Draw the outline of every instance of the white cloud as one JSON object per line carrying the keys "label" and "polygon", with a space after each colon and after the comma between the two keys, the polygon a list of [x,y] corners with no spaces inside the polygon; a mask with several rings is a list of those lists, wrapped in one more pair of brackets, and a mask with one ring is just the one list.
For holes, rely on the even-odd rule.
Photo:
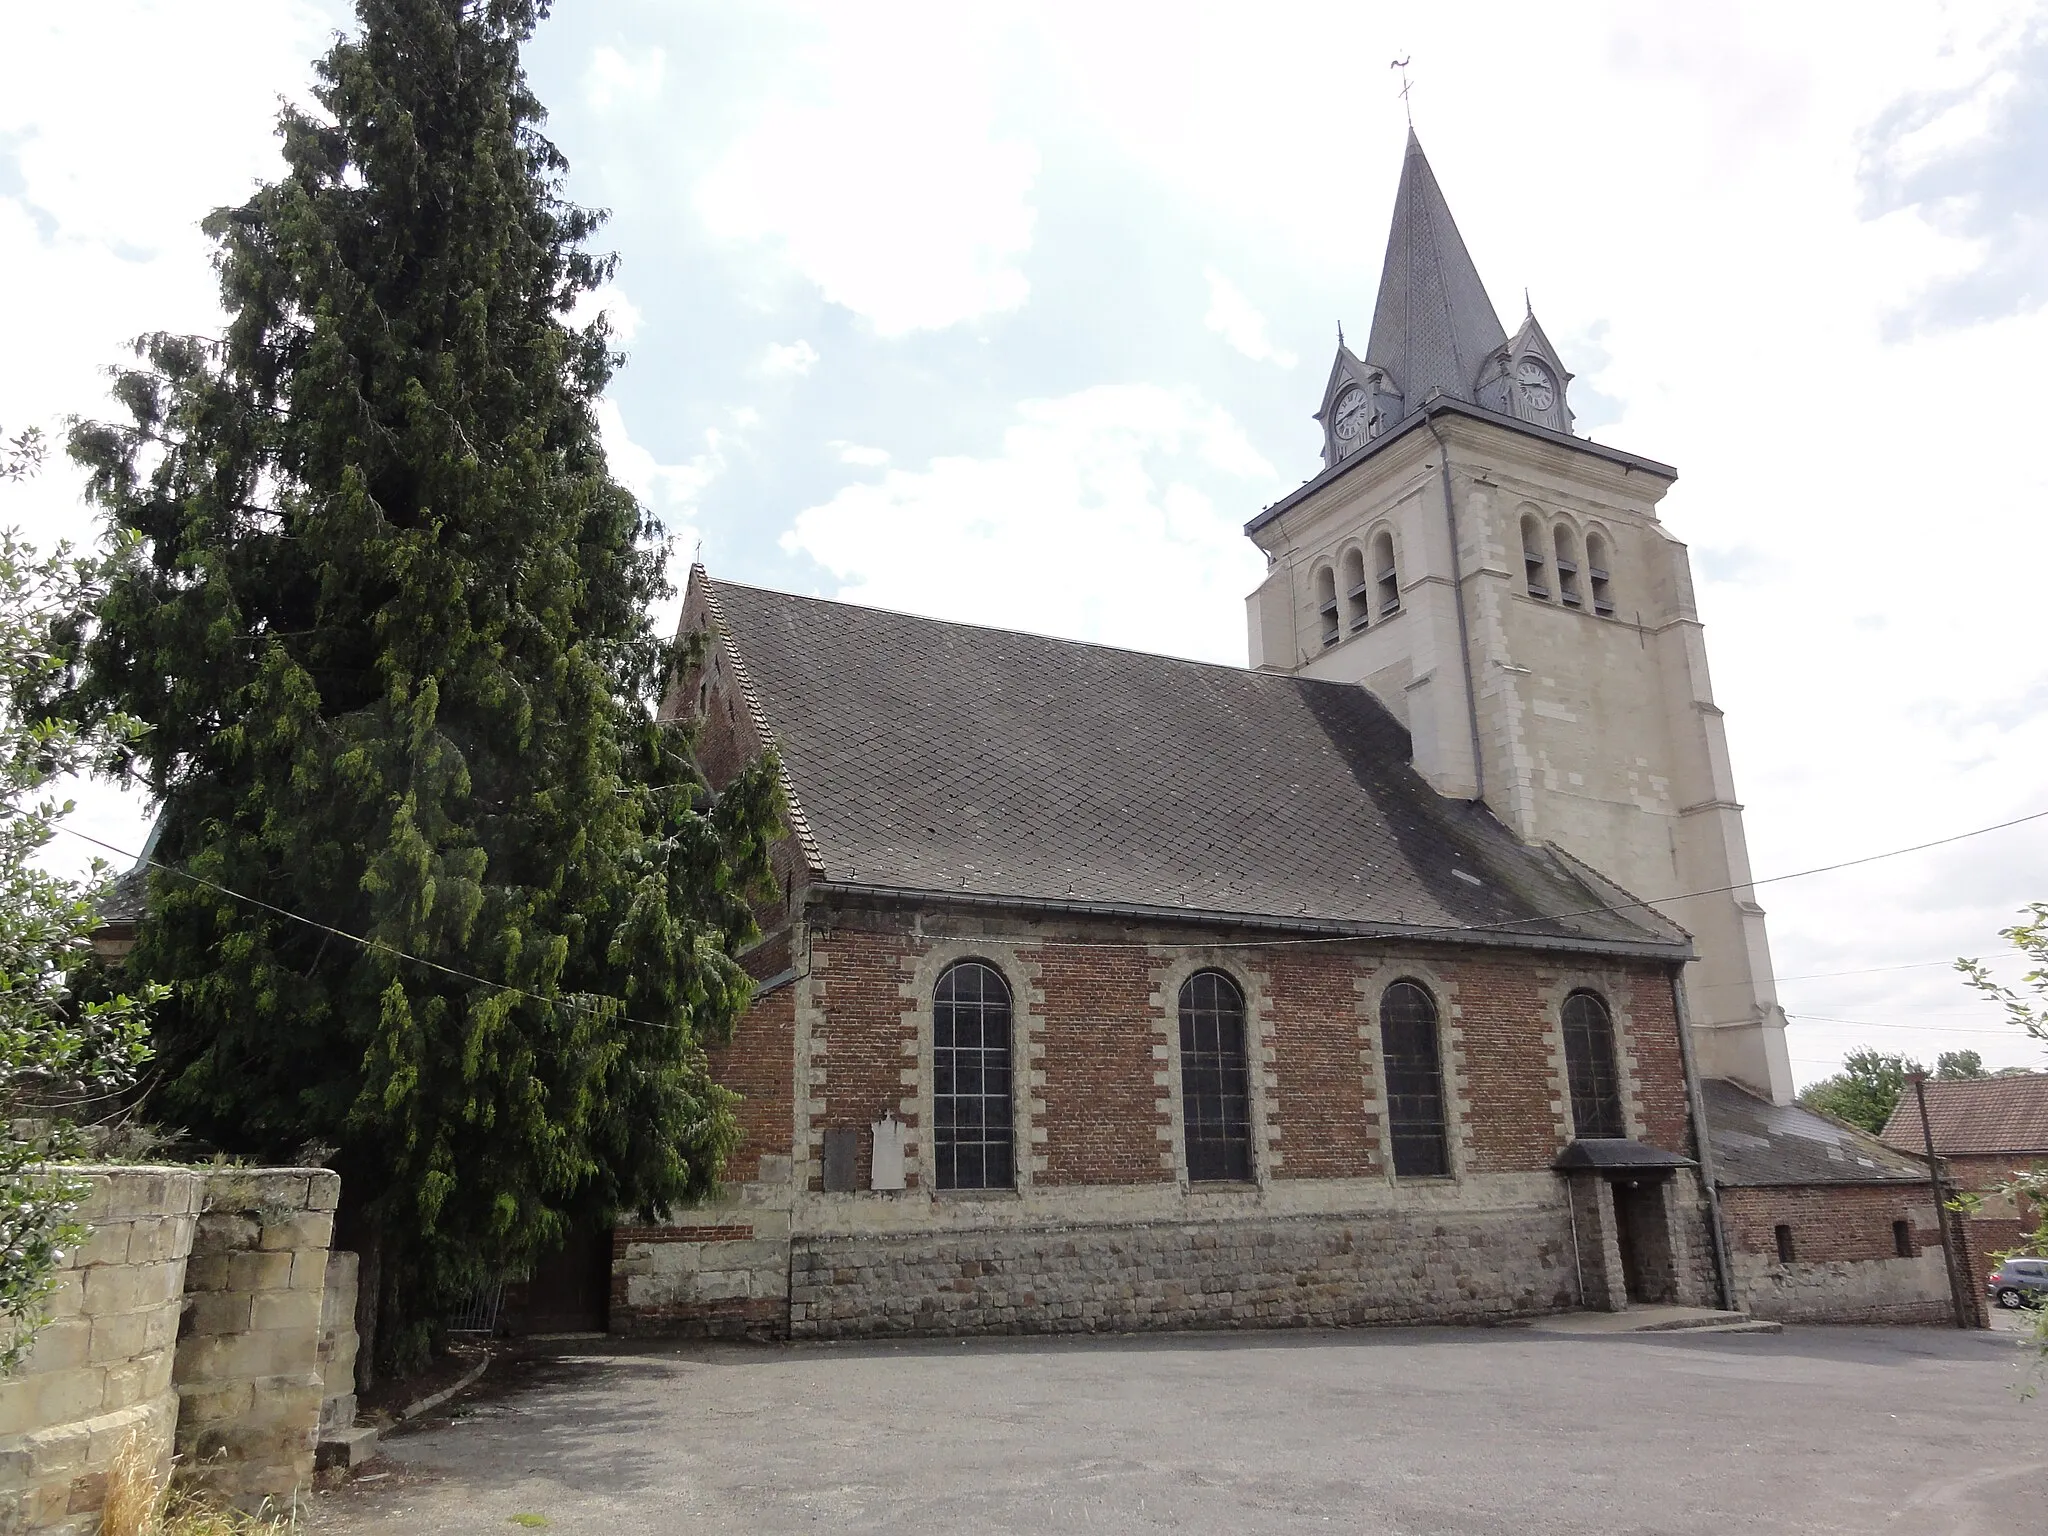
{"label": "white cloud", "polygon": [[819,353],[805,340],[799,339],[789,344],[771,343],[767,348],[758,366],[760,372],[770,377],[801,377],[808,374],[819,360]]}
{"label": "white cloud", "polygon": [[659,47],[647,48],[630,57],[616,48],[600,45],[593,52],[582,81],[585,99],[594,110],[605,112],[619,106],[639,106],[654,102],[661,95],[666,63],[665,51]]}
{"label": "white cloud", "polygon": [[589,325],[602,313],[608,319],[612,340],[620,344],[629,343],[637,333],[644,317],[640,308],[631,301],[615,280],[582,294],[566,318],[568,324],[579,328]]}
{"label": "white cloud", "polygon": [[[726,435],[715,427],[704,430],[703,450],[682,463],[664,463],[631,436],[617,403],[608,397],[598,400],[595,412],[610,471],[662,522],[670,552],[687,561],[699,541],[698,502],[703,492],[724,472]],[[657,633],[671,634],[680,618],[681,586],[680,573],[672,563],[671,578],[678,591],[653,614]]]}
{"label": "white cloud", "polygon": [[841,597],[964,620],[1029,629],[1225,661],[1244,661],[1242,596],[1262,578],[1263,562],[1239,532],[1242,506],[1276,489],[1273,471],[1226,412],[1186,391],[1134,384],[1093,387],[1065,397],[1023,402],[995,457],[939,457],[921,471],[892,470],[876,482],[845,487],[825,504],[803,511],[783,541],[785,549],[813,557],[839,579]]}
{"label": "white cloud", "polygon": [[990,70],[996,35],[976,8],[931,5],[893,8],[894,26],[878,26],[866,8],[829,7],[815,13],[816,53],[800,63],[797,93],[765,102],[756,120],[696,188],[696,206],[710,229],[723,238],[767,242],[830,300],[868,319],[883,336],[940,328],[1021,306],[1030,288],[1019,262],[1030,244],[1035,214],[1028,199],[1040,166],[1032,145],[996,131]]}
{"label": "white cloud", "polygon": [[607,397],[598,401],[595,412],[608,463],[613,475],[668,524],[672,533],[680,533],[675,518],[692,518],[698,497],[726,468],[723,433],[715,427],[704,431],[704,450],[683,464],[664,464],[631,436],[616,402]]}
{"label": "white cloud", "polygon": [[861,467],[880,467],[889,464],[892,456],[886,449],[856,444],[842,440],[834,440],[827,445],[837,450],[840,462]]}
{"label": "white cloud", "polygon": [[1270,361],[1285,369],[1292,369],[1298,360],[1294,352],[1275,347],[1269,336],[1265,316],[1214,267],[1204,269],[1211,299],[1203,321],[1208,329],[1221,335],[1230,346],[1254,361]]}

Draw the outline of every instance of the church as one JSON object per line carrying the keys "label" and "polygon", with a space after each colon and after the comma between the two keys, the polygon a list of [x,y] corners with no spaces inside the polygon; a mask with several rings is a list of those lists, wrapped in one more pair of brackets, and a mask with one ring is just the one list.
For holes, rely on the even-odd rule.
{"label": "church", "polygon": [[1268,567],[1248,602],[1248,668],[1212,665],[773,592],[692,570],[681,624],[708,642],[664,710],[694,722],[713,784],[770,748],[783,766],[789,830],[775,854],[781,892],[745,960],[757,998],[713,1071],[739,1095],[744,1138],[718,1202],[611,1234],[611,1330],[809,1337],[1472,1321],[1666,1302],[1782,1316],[1924,1321],[1947,1315],[1948,1284],[1923,1164],[1793,1105],[1790,1059],[1685,549],[1657,518],[1675,469],[1573,433],[1569,372],[1532,312],[1506,333],[1411,132],[1367,343],[1339,346],[1317,410],[1325,467],[1245,525]]}

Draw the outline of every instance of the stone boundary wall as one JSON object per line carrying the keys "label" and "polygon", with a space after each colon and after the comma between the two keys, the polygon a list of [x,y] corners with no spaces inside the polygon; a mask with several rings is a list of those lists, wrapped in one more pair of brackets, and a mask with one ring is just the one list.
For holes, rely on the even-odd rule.
{"label": "stone boundary wall", "polygon": [[239,1504],[282,1503],[312,1483],[326,1387],[319,1350],[339,1175],[318,1169],[222,1169],[209,1174],[185,1277],[188,1304],[177,1350],[175,1380],[180,1397],[176,1442],[182,1477],[195,1479]]}
{"label": "stone boundary wall", "polygon": [[108,1467],[131,1434],[141,1434],[161,1477],[168,1473],[178,1401],[172,1378],[185,1269],[206,1177],[199,1171],[150,1167],[87,1167],[64,1170],[84,1178],[92,1189],[78,1216],[92,1228],[88,1241],[67,1255],[47,1304],[50,1316],[20,1373],[0,1380],[0,1531],[88,1536],[99,1527]]}
{"label": "stone boundary wall", "polygon": [[322,1299],[317,1354],[323,1389],[318,1431],[324,1440],[331,1432],[347,1430],[354,1424],[357,1404],[355,1366],[360,1341],[355,1324],[358,1291],[358,1254],[333,1249],[329,1253]]}
{"label": "stone boundary wall", "polygon": [[1054,1229],[1013,1227],[940,1233],[797,1238],[792,1242],[789,1332],[798,1339],[893,1334],[947,1335],[1483,1322],[1573,1307],[1576,1285],[1567,1212],[1560,1206],[1484,1213],[1371,1213],[1342,1218],[1295,1217],[1215,1223],[1164,1223]]}

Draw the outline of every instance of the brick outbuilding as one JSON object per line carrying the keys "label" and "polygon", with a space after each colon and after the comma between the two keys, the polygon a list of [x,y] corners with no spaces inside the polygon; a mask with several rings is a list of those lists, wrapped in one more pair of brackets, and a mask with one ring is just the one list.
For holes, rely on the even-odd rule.
{"label": "brick outbuilding", "polygon": [[[2048,1163],[2048,1073],[2018,1073],[1982,1079],[1929,1080],[1924,1084],[1934,1150],[1953,1189],[1972,1198],[1974,1208],[1962,1223],[1967,1249],[1967,1272],[1973,1289],[1984,1281],[2000,1254],[2028,1250],[2041,1213],[2004,1192],[2013,1177]],[[1926,1141],[1916,1097],[1911,1092],[1903,1095],[1884,1130],[1883,1138],[1894,1147],[1920,1153]]]}

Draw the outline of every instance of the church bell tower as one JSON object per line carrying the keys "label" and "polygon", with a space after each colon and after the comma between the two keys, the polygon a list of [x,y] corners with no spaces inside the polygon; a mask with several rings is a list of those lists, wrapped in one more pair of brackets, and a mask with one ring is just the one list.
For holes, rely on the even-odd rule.
{"label": "church bell tower", "polygon": [[1688,967],[1686,994],[1700,1069],[1788,1103],[1793,1085],[1761,907],[1756,904],[1720,710],[1713,702],[1686,548],[1659,523],[1656,507],[1677,477],[1674,468],[1574,435],[1567,370],[1531,310],[1511,337],[1500,323],[1418,141],[1410,130],[1371,330],[1362,355],[1340,340],[1319,410],[1325,469],[1246,525],[1269,562],[1269,576],[1247,601],[1253,666],[1366,686],[1410,728],[1416,766],[1442,794],[1480,799],[1525,841],[1556,845],[1690,930],[1700,957]]}

